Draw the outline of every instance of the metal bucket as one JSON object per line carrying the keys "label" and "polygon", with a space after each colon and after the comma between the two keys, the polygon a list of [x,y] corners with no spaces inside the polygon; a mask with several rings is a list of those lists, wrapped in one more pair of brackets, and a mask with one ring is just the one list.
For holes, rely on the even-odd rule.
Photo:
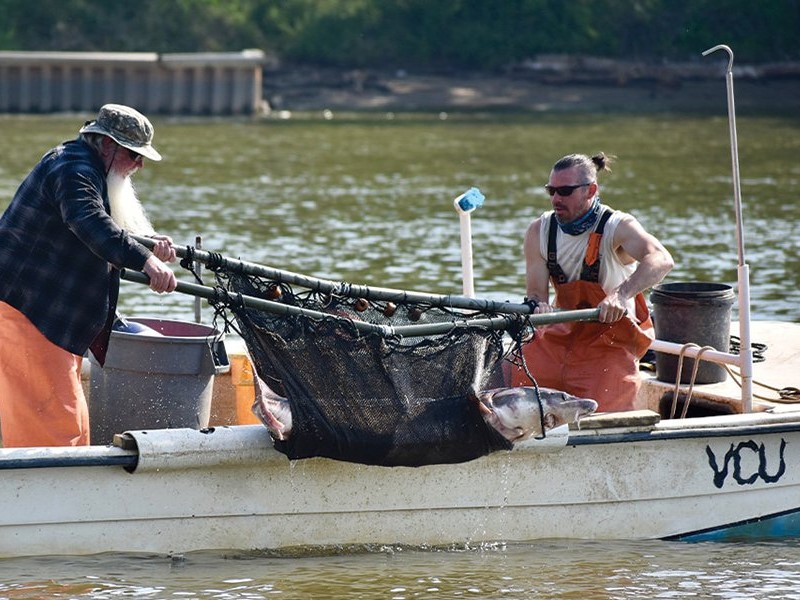
{"label": "metal bucket", "polygon": [[230,368],[222,334],[216,328],[189,322],[144,318],[129,318],[128,322],[141,325],[153,331],[152,335],[113,330],[104,368],[90,356],[91,368],[89,401],[91,440],[93,444],[110,444],[114,434],[129,430],[175,428],[189,428],[200,429],[208,426],[215,374],[227,372]]}

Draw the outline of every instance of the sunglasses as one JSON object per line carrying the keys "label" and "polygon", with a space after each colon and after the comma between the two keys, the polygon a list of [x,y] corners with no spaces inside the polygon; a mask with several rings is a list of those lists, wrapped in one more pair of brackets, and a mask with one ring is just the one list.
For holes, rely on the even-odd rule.
{"label": "sunglasses", "polygon": [[583,184],[574,185],[556,186],[546,185],[544,186],[547,192],[550,196],[554,196],[556,194],[563,197],[567,197],[571,195],[576,189],[590,185],[592,183],[585,183]]}
{"label": "sunglasses", "polygon": [[134,162],[138,162],[143,161],[144,156],[130,149],[126,149],[129,155],[130,160]]}

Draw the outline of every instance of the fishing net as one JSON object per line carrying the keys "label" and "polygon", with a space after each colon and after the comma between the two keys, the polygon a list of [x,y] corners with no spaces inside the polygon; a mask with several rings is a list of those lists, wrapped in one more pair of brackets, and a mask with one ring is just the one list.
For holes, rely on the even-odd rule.
{"label": "fishing net", "polygon": [[[346,294],[294,289],[289,284],[216,267],[217,288],[224,291],[216,301],[235,316],[227,321],[244,339],[258,375],[275,392],[288,399],[292,414],[292,431],[286,440],[275,439],[275,447],[291,459],[320,457],[381,466],[414,466],[468,461],[497,450],[512,448],[512,444],[485,423],[474,396],[477,390],[502,386],[503,332],[479,326],[456,326],[441,334],[412,337],[392,333],[398,326],[449,323],[466,316],[451,309],[412,302],[369,301]],[[236,298],[252,297],[276,301],[297,314],[276,314],[248,307]]]}

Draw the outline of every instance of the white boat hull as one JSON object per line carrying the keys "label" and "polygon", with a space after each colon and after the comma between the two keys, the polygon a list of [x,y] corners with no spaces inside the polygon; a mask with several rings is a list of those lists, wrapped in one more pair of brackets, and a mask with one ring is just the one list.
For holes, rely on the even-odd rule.
{"label": "white boat hull", "polygon": [[459,546],[501,541],[513,543],[549,538],[598,539],[635,539],[733,535],[770,515],[784,515],[757,528],[758,535],[793,535],[799,532],[784,529],[800,508],[800,413],[756,414],[664,421],[654,426],[572,431],[560,427],[546,442],[537,442],[462,464],[405,468],[372,467],[317,458],[292,462],[273,449],[266,430],[260,426],[220,427],[208,433],[185,429],[130,432],[137,450],[108,447],[0,450],[3,484],[0,488],[0,555],[86,554],[115,551],[174,554],[204,549],[275,550],[314,546]]}

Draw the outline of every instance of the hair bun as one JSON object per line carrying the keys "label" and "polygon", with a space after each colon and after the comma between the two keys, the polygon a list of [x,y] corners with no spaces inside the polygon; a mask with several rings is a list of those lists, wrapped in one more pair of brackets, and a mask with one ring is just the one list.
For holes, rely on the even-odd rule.
{"label": "hair bun", "polygon": [[607,155],[603,152],[599,152],[590,158],[596,167],[597,171],[601,171],[605,170],[611,172],[610,165],[616,157],[614,156]]}

